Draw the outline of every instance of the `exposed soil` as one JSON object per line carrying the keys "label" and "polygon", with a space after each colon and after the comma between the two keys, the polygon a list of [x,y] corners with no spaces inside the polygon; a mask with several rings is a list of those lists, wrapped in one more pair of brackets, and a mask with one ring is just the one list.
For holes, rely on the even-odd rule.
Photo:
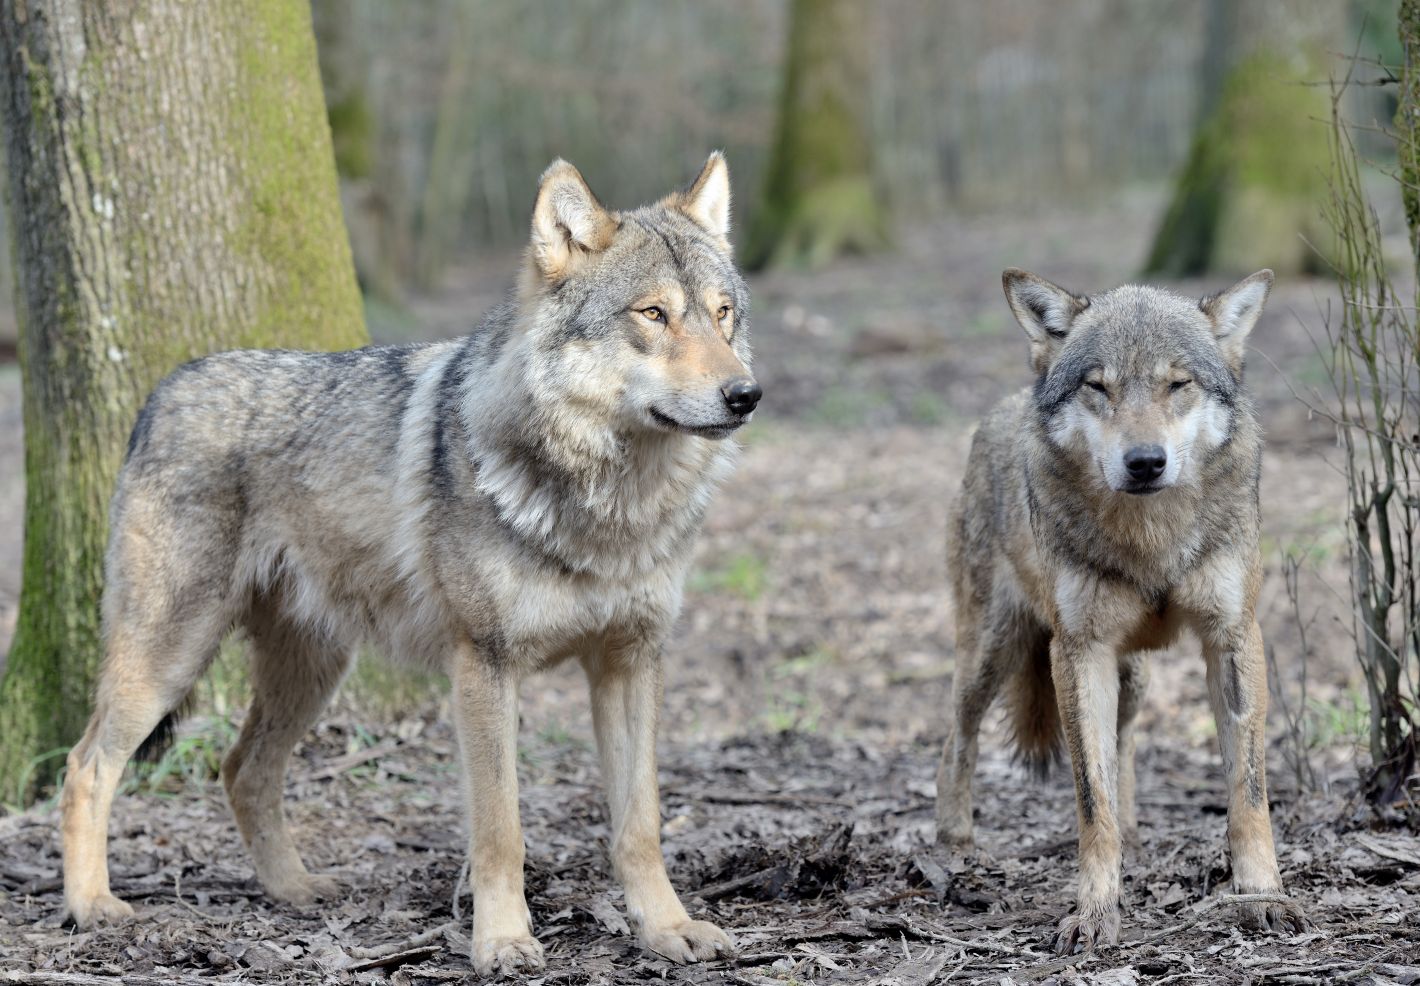
{"label": "exposed soil", "polygon": [[[580,674],[566,667],[525,685],[522,774],[530,907],[549,965],[533,982],[1109,982],[1420,982],[1420,839],[1380,826],[1355,799],[1355,679],[1338,605],[1346,577],[1333,434],[1290,394],[1321,382],[1308,331],[1321,333],[1325,283],[1281,283],[1255,336],[1250,380],[1271,436],[1263,490],[1269,575],[1259,614],[1293,707],[1301,663],[1296,625],[1278,570],[1284,550],[1305,554],[1313,753],[1324,791],[1302,792],[1288,763],[1282,710],[1274,708],[1270,762],[1275,829],[1286,888],[1315,925],[1297,936],[1241,932],[1226,901],[1225,798],[1196,647],[1183,646],[1158,662],[1143,720],[1138,781],[1143,848],[1126,857],[1125,944],[1085,958],[1055,959],[1048,940],[1073,899],[1074,799],[1064,775],[1037,784],[1012,765],[994,724],[984,738],[978,804],[979,856],[954,860],[932,847],[934,776],[954,661],[942,534],[974,417],[1027,379],[1024,346],[999,294],[999,269],[1014,262],[1086,291],[1130,278],[1159,199],[1129,194],[1116,214],[972,218],[906,236],[896,255],[755,281],[757,370],[767,395],[740,469],[713,506],[678,636],[670,649],[661,760],[666,858],[692,913],[718,922],[739,940],[735,960],[676,968],[634,945],[606,861],[607,822]],[[115,891],[139,907],[137,923],[80,934],[63,925],[53,805],[0,820],[0,981],[84,982],[83,976],[142,976],[148,981],[429,982],[467,978],[468,895],[450,927],[463,852],[458,789],[446,703],[435,695],[416,712],[377,724],[342,706],[296,752],[286,805],[311,868],[335,872],[350,893],[310,911],[274,905],[261,895],[216,782],[120,798],[115,806],[111,863]],[[18,376],[0,369],[0,649],[5,646],[6,594],[18,587]],[[516,261],[493,257],[417,307],[420,334],[451,334],[472,324]],[[1193,294],[1224,285],[1183,284]]]}

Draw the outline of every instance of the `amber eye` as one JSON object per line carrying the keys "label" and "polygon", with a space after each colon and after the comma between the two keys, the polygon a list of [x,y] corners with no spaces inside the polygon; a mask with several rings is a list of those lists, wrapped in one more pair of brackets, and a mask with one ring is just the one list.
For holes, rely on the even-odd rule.
{"label": "amber eye", "polygon": [[723,321],[732,314],[732,308],[728,305],[723,305],[718,309],[717,316],[720,321]]}
{"label": "amber eye", "polygon": [[659,306],[651,306],[640,310],[640,313],[649,320],[655,322],[664,322],[666,319],[665,312]]}
{"label": "amber eye", "polygon": [[1185,379],[1183,380],[1175,380],[1170,383],[1170,388],[1171,392],[1176,392],[1181,390],[1193,382],[1191,379]]}

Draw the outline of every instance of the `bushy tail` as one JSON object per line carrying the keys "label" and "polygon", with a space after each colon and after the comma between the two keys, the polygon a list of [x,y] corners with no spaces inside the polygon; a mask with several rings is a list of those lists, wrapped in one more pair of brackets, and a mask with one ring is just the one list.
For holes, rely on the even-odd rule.
{"label": "bushy tail", "polygon": [[174,709],[166,714],[135,752],[133,759],[143,762],[154,763],[160,760],[170,747],[175,736],[177,724],[190,712],[191,694]]}
{"label": "bushy tail", "polygon": [[1047,776],[1052,765],[1060,763],[1063,758],[1062,727],[1050,666],[1048,646],[1034,648],[1021,667],[1006,684],[1009,715],[1017,757],[1035,777],[1042,779]]}

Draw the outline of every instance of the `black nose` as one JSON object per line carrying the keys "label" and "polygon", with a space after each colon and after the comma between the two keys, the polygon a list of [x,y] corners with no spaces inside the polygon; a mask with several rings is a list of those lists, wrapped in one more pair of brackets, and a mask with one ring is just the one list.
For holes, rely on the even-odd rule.
{"label": "black nose", "polygon": [[750,378],[736,378],[724,384],[721,389],[728,407],[737,414],[746,415],[754,410],[762,395],[762,390],[756,381]]}
{"label": "black nose", "polygon": [[1137,445],[1124,453],[1124,464],[1131,479],[1138,482],[1152,481],[1162,475],[1167,465],[1167,454],[1161,445]]}

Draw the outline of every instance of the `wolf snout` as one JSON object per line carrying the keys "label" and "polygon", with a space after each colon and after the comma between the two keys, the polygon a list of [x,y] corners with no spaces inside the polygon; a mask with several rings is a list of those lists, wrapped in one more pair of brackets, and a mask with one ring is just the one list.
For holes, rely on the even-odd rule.
{"label": "wolf snout", "polygon": [[736,414],[743,416],[753,412],[762,396],[762,388],[753,378],[742,377],[729,380],[720,387],[728,408]]}
{"label": "wolf snout", "polygon": [[1137,445],[1127,450],[1124,455],[1124,465],[1131,481],[1135,483],[1149,483],[1159,478],[1165,471],[1167,464],[1167,453],[1161,445],[1151,444],[1149,445]]}

